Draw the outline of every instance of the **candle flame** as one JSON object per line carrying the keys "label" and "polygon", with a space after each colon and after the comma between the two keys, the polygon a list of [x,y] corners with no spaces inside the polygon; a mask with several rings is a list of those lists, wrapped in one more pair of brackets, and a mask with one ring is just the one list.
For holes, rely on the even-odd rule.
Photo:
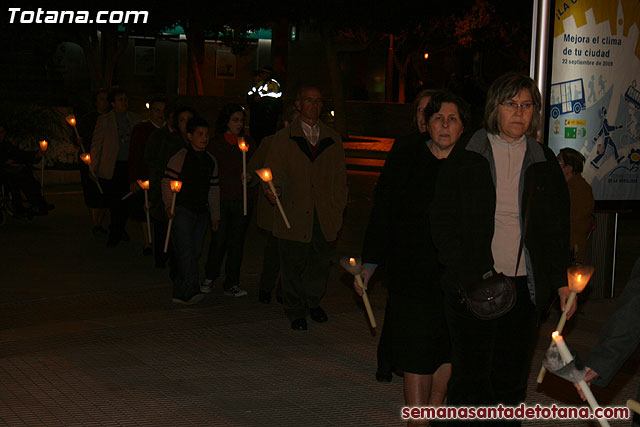
{"label": "candle flame", "polygon": [[349,258],[349,263],[351,266],[355,266],[356,265],[356,261],[355,258]]}
{"label": "candle flame", "polygon": [[554,340],[558,338],[559,336],[559,335],[558,331],[554,331],[552,334],[552,337]]}
{"label": "candle flame", "polygon": [[244,137],[238,137],[238,146],[241,151],[246,152],[248,151],[248,143],[247,145]]}
{"label": "candle flame", "polygon": [[594,267],[586,265],[577,265],[569,268],[567,272],[568,285],[571,292],[579,293],[582,292],[585,287],[588,283],[594,272]]}
{"label": "candle flame", "polygon": [[137,183],[140,187],[140,188],[144,190],[148,190],[149,188],[149,184],[150,184],[149,180],[143,181],[138,179],[137,182]]}
{"label": "candle flame", "polygon": [[66,119],[67,123],[75,127],[76,125],[76,119],[74,115],[75,114],[71,114],[67,115],[65,119]]}
{"label": "candle flame", "polygon": [[268,182],[272,180],[272,176],[271,171],[269,168],[263,168],[265,169],[260,169],[255,171],[258,175],[264,182]]}
{"label": "candle flame", "polygon": [[42,151],[47,151],[48,146],[48,142],[46,140],[42,140],[38,142]]}
{"label": "candle flame", "polygon": [[182,185],[182,181],[172,180],[170,182],[171,190],[174,192],[180,192]]}
{"label": "candle flame", "polygon": [[90,164],[91,158],[89,153],[84,153],[80,155],[80,157],[83,162],[88,165]]}

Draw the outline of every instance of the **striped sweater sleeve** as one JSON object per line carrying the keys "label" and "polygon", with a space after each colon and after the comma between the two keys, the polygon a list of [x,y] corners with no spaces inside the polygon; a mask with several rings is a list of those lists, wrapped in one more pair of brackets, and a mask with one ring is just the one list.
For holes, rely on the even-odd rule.
{"label": "striped sweater sleeve", "polygon": [[172,195],[170,184],[170,180],[179,180],[181,175],[182,170],[187,152],[187,148],[183,148],[170,158],[165,169],[161,184],[162,197],[165,209],[171,207]]}

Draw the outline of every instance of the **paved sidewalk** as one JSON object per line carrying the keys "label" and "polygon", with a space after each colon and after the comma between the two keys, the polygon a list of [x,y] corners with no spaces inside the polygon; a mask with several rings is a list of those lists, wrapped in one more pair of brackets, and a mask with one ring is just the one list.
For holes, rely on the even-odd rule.
{"label": "paved sidewalk", "polygon": [[[29,223],[12,221],[0,229],[0,425],[21,426],[48,425],[250,425],[402,425],[399,412],[403,404],[402,379],[396,376],[391,384],[379,384],[374,379],[377,336],[371,335],[361,301],[353,293],[349,276],[334,265],[323,304],[329,316],[328,324],[311,323],[307,332],[292,331],[279,303],[261,304],[256,298],[264,237],[251,222],[241,280],[250,295],[246,298],[225,298],[219,285],[200,305],[186,307],[170,303],[171,285],[166,270],[155,270],[151,257],[143,257],[138,226],[128,225],[132,241],[107,250],[104,240],[91,236],[88,216],[76,185],[47,188],[48,198],[57,205],[52,214]],[[371,194],[377,175],[364,172],[349,173],[351,196],[335,257],[358,253],[371,204]],[[570,321],[563,335],[582,355],[594,344],[601,326],[614,304],[608,299],[583,304],[576,320]],[[640,355],[637,351],[610,388],[594,390],[602,405],[619,406],[635,394],[640,378]],[[548,374],[542,389],[537,391],[532,377],[527,403],[580,405],[571,385]],[[379,284],[369,293],[377,320],[382,323],[386,291]],[[530,425],[595,425],[583,421],[561,422],[526,422]],[[535,372],[549,340],[539,340],[534,361]],[[556,311],[540,330],[549,335],[558,316]],[[638,253],[639,245],[627,249]],[[610,425],[629,425],[628,421]]]}

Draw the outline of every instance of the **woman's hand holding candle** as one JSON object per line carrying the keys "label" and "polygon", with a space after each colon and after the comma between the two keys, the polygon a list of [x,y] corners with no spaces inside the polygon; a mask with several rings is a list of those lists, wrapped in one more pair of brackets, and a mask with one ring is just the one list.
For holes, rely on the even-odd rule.
{"label": "woman's hand holding candle", "polygon": [[[577,294],[582,292],[588,283],[595,270],[594,266],[584,265],[575,265],[567,269],[568,286],[558,288],[558,292],[562,314],[556,327],[559,334],[561,334],[567,319],[570,319],[577,309]],[[547,370],[542,365],[537,378],[537,383],[542,384]]]}
{"label": "woman's hand holding candle", "polygon": [[366,291],[367,286],[361,275],[365,269],[367,272],[367,284],[372,272],[368,269],[362,267],[361,260],[350,257],[343,257],[340,261],[340,265],[350,273],[354,275],[354,288],[358,294],[362,297],[369,320],[372,328],[376,328],[377,326]]}
{"label": "woman's hand holding candle", "polygon": [[[558,288],[558,293],[560,301],[560,307],[562,312],[564,312],[571,296],[571,292],[568,286],[563,286],[565,287]],[[576,311],[577,307],[576,301],[572,301],[571,305],[569,307],[567,312],[566,310],[566,320],[570,319]],[[576,297],[574,295],[574,300]]]}
{"label": "woman's hand holding candle", "polygon": [[359,273],[362,281],[362,288],[359,284],[355,274],[353,283],[354,289],[359,296],[363,296],[363,295],[368,289],[368,284],[369,280],[373,273],[369,268],[363,267]]}
{"label": "woman's hand holding candle", "polygon": [[[552,339],[555,343],[559,353],[565,365],[569,365],[574,359],[574,358],[559,332],[555,330],[552,334]],[[588,401],[589,405],[594,412],[599,407],[598,403],[585,380],[583,379],[576,383],[582,393],[581,395]],[[609,427],[608,421],[604,418],[598,418],[597,420],[602,427]]]}

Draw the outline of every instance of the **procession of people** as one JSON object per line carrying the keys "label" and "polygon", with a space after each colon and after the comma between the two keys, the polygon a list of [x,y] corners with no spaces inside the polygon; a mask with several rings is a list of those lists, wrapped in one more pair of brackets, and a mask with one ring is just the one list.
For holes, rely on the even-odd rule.
{"label": "procession of people", "polygon": [[[584,159],[577,151],[565,150],[557,155],[539,141],[542,101],[534,80],[524,75],[510,72],[496,79],[488,90],[481,130],[470,127],[470,107],[460,96],[443,89],[420,92],[415,101],[415,129],[396,142],[387,159],[373,194],[373,205],[362,247],[360,277],[352,283],[356,294],[364,295],[380,270],[385,272],[388,297],[378,351],[377,381],[390,382],[394,373],[404,377],[404,396],[407,407],[518,405],[523,402],[537,333],[543,316],[556,298],[569,319],[578,305],[571,303],[566,268],[583,261],[593,204],[591,190],[580,175]],[[225,297],[248,297],[240,275],[247,228],[254,208],[259,228],[268,236],[258,300],[269,304],[274,290],[292,330],[307,331],[308,319],[321,324],[331,319],[322,304],[348,199],[347,172],[342,136],[321,120],[325,98],[320,87],[301,85],[290,108],[280,108],[280,122],[253,122],[248,107],[236,103],[223,106],[214,127],[189,106],[172,104],[164,98],[153,98],[147,122],[128,111],[127,95],[121,88],[96,93],[97,112],[83,123],[82,140],[92,156],[82,171],[82,182],[95,236],[108,233],[107,248],[131,239],[125,230],[128,218],[140,223],[144,255],[153,256],[156,268],[168,268],[173,285],[172,302],[191,306],[203,300],[221,277]],[[474,310],[471,289],[494,290],[495,278],[510,289],[514,301],[501,306],[502,290],[483,317]],[[492,425],[519,425],[519,420],[494,420]],[[109,231],[102,227],[107,208],[110,212]],[[199,259],[206,256],[204,277],[199,270]],[[412,425],[429,425],[429,419],[411,420]],[[248,122],[260,131],[244,133]],[[578,213],[576,200],[585,200]],[[202,248],[208,234],[210,245]]]}

